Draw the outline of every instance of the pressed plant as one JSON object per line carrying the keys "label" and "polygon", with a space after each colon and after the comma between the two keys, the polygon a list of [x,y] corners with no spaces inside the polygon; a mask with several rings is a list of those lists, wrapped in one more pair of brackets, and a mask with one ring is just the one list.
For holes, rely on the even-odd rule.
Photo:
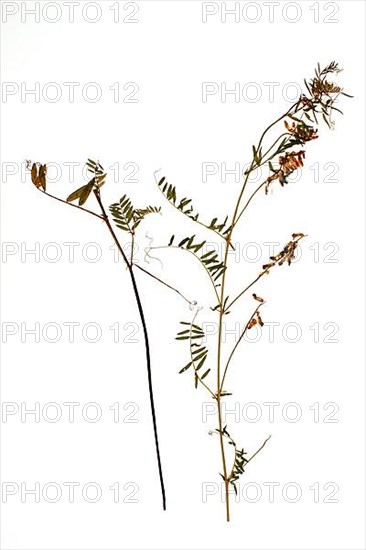
{"label": "pressed plant", "polygon": [[[322,117],[329,128],[333,128],[332,111],[342,112],[334,105],[340,95],[351,97],[337,85],[327,80],[328,75],[340,73],[337,63],[333,62],[323,69],[317,66],[314,78],[305,82],[306,92],[283,114],[264,130],[257,145],[252,147],[252,157],[231,216],[227,215],[223,221],[213,218],[210,223],[204,223],[192,205],[192,200],[185,197],[178,201],[176,188],[163,178],[157,182],[159,189],[172,206],[200,226],[210,231],[224,242],[224,253],[222,258],[214,251],[205,249],[206,240],[200,241],[193,235],[179,240],[173,235],[166,246],[154,246],[149,249],[176,248],[186,251],[197,258],[208,277],[215,300],[211,308],[218,316],[218,334],[215,377],[212,383],[212,368],[204,368],[210,351],[203,341],[206,335],[197,318],[202,308],[197,306],[192,320],[182,322],[176,339],[189,341],[188,362],[178,372],[193,371],[195,389],[202,386],[217,404],[218,426],[215,431],[219,438],[222,469],[221,476],[225,485],[226,520],[230,522],[230,485],[237,492],[237,482],[247,464],[263,449],[270,437],[249,457],[243,447],[239,447],[223,422],[222,400],[232,395],[225,387],[226,377],[234,355],[247,332],[256,325],[263,326],[261,309],[266,300],[252,292],[255,306],[237,341],[224,362],[222,341],[224,316],[228,315],[233,307],[256,283],[276,266],[291,265],[299,242],[306,236],[301,232],[294,232],[288,242],[279,253],[271,257],[256,277],[238,294],[232,299],[227,293],[228,259],[230,249],[234,248],[233,241],[234,231],[254,197],[263,189],[266,195],[277,180],[283,188],[288,182],[289,176],[304,165],[305,149],[294,149],[318,138],[318,115]],[[175,288],[133,261],[136,230],[141,222],[148,214],[160,212],[160,207],[149,206],[142,209],[135,209],[126,194],[117,202],[110,205],[109,210],[117,227],[129,235],[131,244],[131,257],[127,257],[106,212],[100,190],[106,179],[106,174],[100,163],[89,159],[86,166],[92,177],[89,182],[72,193],[64,200],[46,191],[46,164],[28,162],[33,184],[47,196],[99,218],[104,222],[128,269],[143,328],[150,400],[156,452],[164,511],[166,507],[165,490],[160,455],[152,380],[149,340],[143,308],[134,273],[135,267],[180,295],[193,308],[196,303],[189,300]],[[259,168],[268,166],[269,175],[248,197],[246,192],[250,175]],[[282,131],[269,147],[264,144],[268,132],[283,122]],[[83,206],[91,194],[95,197],[101,213],[87,209]],[[233,451],[230,464],[227,457],[228,445]]]}
{"label": "pressed plant", "polygon": [[[134,266],[177,293],[188,302],[188,301],[180,292],[137,264],[133,263],[136,230],[142,221],[147,215],[160,212],[160,207],[148,206],[142,209],[134,208],[129,198],[125,194],[118,202],[111,205],[109,209],[116,226],[129,235],[131,247],[130,257],[127,256],[112,225],[102,200],[101,189],[106,180],[106,173],[99,162],[88,159],[86,166],[91,178],[89,182],[85,184],[69,195],[66,200],[47,192],[47,168],[46,164],[34,163],[27,161],[27,166],[31,172],[31,179],[36,188],[44,194],[56,200],[85,212],[103,221],[107,228],[128,270],[143,330],[146,360],[149,394],[153,427],[157,462],[161,491],[163,509],[166,510],[166,495],[161,460],[152,378],[152,372],[148,331],[141,299],[134,272]],[[83,206],[93,194],[100,211],[96,212]]]}
{"label": "pressed plant", "polygon": [[[227,281],[229,273],[229,252],[233,245],[233,235],[254,197],[262,190],[266,194],[278,182],[283,188],[288,182],[289,176],[303,166],[305,157],[304,145],[318,138],[319,115],[329,128],[333,128],[333,111],[342,112],[334,105],[341,94],[350,97],[336,84],[328,80],[329,75],[335,75],[341,71],[336,62],[332,62],[322,70],[318,64],[313,78],[305,83],[306,90],[292,106],[264,130],[257,145],[252,147],[252,157],[232,213],[220,222],[214,217],[210,223],[205,223],[188,198],[177,199],[176,187],[168,183],[164,177],[157,183],[164,196],[177,210],[224,241],[224,250],[222,258],[213,250],[207,250],[206,240],[198,240],[195,235],[178,239],[173,235],[166,246],[155,246],[150,249],[175,248],[188,252],[197,259],[207,275],[215,300],[211,308],[218,316],[218,331],[216,357],[216,372],[208,366],[209,348],[205,345],[206,336],[202,326],[196,319],[203,308],[197,307],[193,319],[181,321],[176,339],[188,341],[187,362],[178,373],[192,372],[195,388],[201,385],[217,405],[217,427],[213,433],[218,434],[222,468],[221,477],[225,486],[225,497],[226,519],[230,522],[230,485],[237,494],[237,483],[247,464],[263,449],[269,438],[250,456],[238,445],[223,421],[222,400],[232,395],[225,387],[226,377],[234,355],[247,332],[256,325],[263,326],[261,309],[266,300],[252,292],[255,306],[237,341],[225,361],[223,357],[223,319],[262,277],[269,274],[275,266],[291,265],[299,243],[305,236],[302,232],[296,231],[278,254],[271,257],[256,277],[238,294],[232,299],[227,293]],[[269,167],[269,176],[251,193],[246,193],[250,175],[263,166]],[[269,131],[280,126],[279,135],[267,145]],[[232,453],[228,459],[229,448]]]}

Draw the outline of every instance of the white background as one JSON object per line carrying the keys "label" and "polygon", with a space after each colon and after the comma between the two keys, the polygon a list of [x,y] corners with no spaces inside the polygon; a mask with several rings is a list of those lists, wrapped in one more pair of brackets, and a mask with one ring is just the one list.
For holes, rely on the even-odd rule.
{"label": "white background", "polygon": [[[364,365],[363,361],[364,145],[364,2],[280,3],[270,23],[268,6],[259,2],[236,21],[231,15],[222,23],[220,11],[202,23],[202,2],[138,2],[137,24],[122,21],[132,9],[121,2],[120,21],[114,22],[111,2],[99,2],[100,20],[94,24],[82,18],[83,1],[75,10],[75,22],[69,23],[67,7],[59,1],[61,19],[54,24],[27,14],[22,22],[22,6],[2,24],[3,81],[30,87],[55,82],[63,92],[58,102],[16,94],[3,98],[3,126],[2,239],[9,254],[2,257],[3,284],[2,323],[16,323],[20,330],[3,345],[2,400],[32,407],[56,401],[62,408],[62,418],[55,423],[29,415],[22,423],[20,413],[2,419],[2,481],[27,485],[57,483],[64,489],[59,503],[37,502],[29,495],[22,504],[20,491],[2,505],[2,547],[9,549],[225,548],[282,549],[363,549]],[[290,107],[284,91],[297,95],[288,85],[310,77],[318,60],[322,66],[334,59],[345,69],[337,78],[355,98],[341,100],[345,116],[338,116],[334,133],[322,125],[319,139],[307,146],[306,165],[300,179],[282,189],[276,182],[267,197],[261,193],[235,235],[241,261],[231,260],[228,282],[232,297],[255,276],[269,257],[264,241],[285,244],[294,230],[308,234],[299,263],[274,270],[255,290],[268,301],[263,309],[263,321],[280,323],[272,343],[265,328],[258,343],[243,342],[229,374],[227,388],[235,393],[228,403],[241,413],[227,418],[232,435],[251,455],[270,433],[271,441],[248,467],[239,484],[262,488],[256,503],[251,490],[232,506],[232,522],[227,526],[219,493],[202,500],[202,483],[220,483],[219,439],[207,433],[218,426],[213,415],[203,422],[203,403],[211,402],[201,389],[195,392],[190,371],[178,376],[178,371],[187,361],[187,345],[173,340],[180,320],[191,321],[192,314],[183,299],[138,273],[151,335],[154,383],[169,511],[162,513],[148,399],[142,332],[135,334],[136,342],[122,342],[129,332],[126,323],[140,323],[124,264],[113,262],[110,237],[100,221],[39,194],[24,173],[24,160],[59,163],[63,176],[48,189],[64,198],[84,181],[80,171],[87,157],[99,159],[110,174],[103,192],[106,206],[127,192],[137,206],[162,205],[164,216],[151,217],[140,227],[139,247],[147,246],[146,232],[154,236],[154,244],[166,244],[171,234],[213,239],[173,210],[156,189],[153,173],[158,167],[179,190],[179,195],[190,197],[205,220],[231,212],[240,186],[230,174],[224,184],[219,173],[202,182],[202,162],[246,164],[264,127]],[[214,298],[198,263],[186,253],[161,250],[161,261],[143,264],[204,307],[199,320],[215,322]],[[232,95],[222,102],[219,93],[202,102],[202,82],[257,84],[236,102]],[[20,323],[28,328],[57,322],[63,330],[56,344],[29,336],[21,342]],[[127,81],[139,84],[138,103],[114,102],[110,87],[118,81],[122,90]],[[138,483],[138,503],[114,502],[110,485]],[[247,320],[253,304],[247,297],[227,319],[228,329]],[[122,410],[125,403],[137,403],[136,423],[114,422],[110,405],[120,403],[122,421],[133,408]],[[80,328],[91,321],[101,324],[102,338],[95,344],[83,341]],[[86,503],[80,494],[83,484],[97,482],[104,493],[98,503]],[[99,403],[102,419],[94,424],[83,419],[81,408],[88,402]],[[297,483],[303,493],[297,503],[288,503],[281,493],[286,483]],[[95,104],[82,98],[81,88],[96,81],[103,93]],[[286,323],[297,323],[302,332],[297,343],[286,341],[281,331]],[[90,241],[99,245],[103,257],[94,264],[80,253]],[[290,401],[299,404],[301,415],[297,423],[284,420],[282,410]],[[123,183],[125,163],[138,163],[137,183]],[[55,243],[62,254],[58,262],[47,259],[47,243]],[[69,422],[64,402],[79,402],[74,424]],[[336,403],[335,423],[325,422],[325,403]],[[337,343],[323,341],[332,330],[323,328],[326,323],[338,324]],[[79,322],[74,343],[69,343],[65,322]],[[79,482],[74,503],[69,503],[65,482]],[[63,82],[80,82],[72,104]],[[327,483],[338,484],[337,503],[323,502],[331,492]],[[245,406],[257,402],[263,416],[256,422],[247,421],[256,411]],[[120,323],[121,341],[115,344],[110,326]],[[269,502],[268,482],[279,483],[273,502]],[[272,423],[265,402],[279,402]],[[326,181],[332,171],[326,163],[337,163],[336,182]],[[65,243],[79,243],[72,263]],[[80,163],[71,182],[67,162]],[[320,403],[320,422],[314,422],[313,403]],[[112,166],[118,161],[122,173],[115,183]],[[40,257],[20,252],[39,245]],[[313,323],[320,323],[319,343],[314,341]],[[320,486],[320,502],[314,503],[313,484]],[[245,245],[257,242],[261,256],[253,264],[256,248]],[[51,6],[45,18],[55,18],[56,10]],[[273,99],[267,83],[277,83]],[[259,88],[258,101],[247,100]],[[319,163],[319,178],[316,182],[314,163]],[[228,335],[227,352],[235,339]],[[121,489],[122,501],[131,490]],[[211,336],[212,358],[216,340]]]}

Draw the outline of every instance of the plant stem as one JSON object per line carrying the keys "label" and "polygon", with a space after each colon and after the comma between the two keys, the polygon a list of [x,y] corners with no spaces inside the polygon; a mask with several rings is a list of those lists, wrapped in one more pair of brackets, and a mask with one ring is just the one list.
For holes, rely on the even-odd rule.
{"label": "plant stem", "polygon": [[247,331],[250,323],[259,309],[263,304],[259,304],[251,316],[245,327],[233,348],[230,354],[226,364],[223,376],[221,382],[221,389],[222,391],[223,387],[227,372],[228,368],[234,354],[240,343]]}
{"label": "plant stem", "polygon": [[163,506],[163,510],[166,510],[166,499],[160,453],[158,435],[157,424],[153,391],[152,376],[151,362],[149,340],[145,317],[138,289],[133,269],[133,264],[129,262],[118,239],[110,222],[101,199],[99,189],[95,189],[94,193],[102,212],[102,217],[105,222],[112,237],[122,257],[125,262],[129,272],[138,309],[143,329],[146,357],[149,393],[154,434],[156,452],[162,496]]}
{"label": "plant stem", "polygon": [[263,443],[251,457],[247,460],[246,464],[247,464],[262,450],[271,437],[272,436],[268,436],[264,442]]}
{"label": "plant stem", "polygon": [[144,268],[137,264],[132,264],[136,267],[143,272],[159,282],[176,293],[190,305],[192,304],[192,301],[187,298],[177,289],[167,283],[161,279]]}
{"label": "plant stem", "polygon": [[134,252],[135,238],[135,234],[133,230],[131,233],[131,247],[130,262],[131,266],[133,264],[134,256]]}
{"label": "plant stem", "polygon": [[[138,308],[143,329],[145,345],[148,376],[148,380],[150,400],[153,424],[156,453],[157,458],[163,505],[163,509],[166,510],[166,499],[160,453],[154,400],[152,380],[151,364],[149,340],[145,318],[133,270],[134,234],[131,245],[131,260],[129,261],[123,249],[120,244],[118,239],[110,222],[101,199],[99,189],[95,189],[94,192],[102,213],[101,215],[91,210],[64,200],[43,190],[39,189],[47,196],[72,207],[85,212],[98,218],[105,222],[112,237],[129,271]],[[180,295],[184,300],[191,304],[191,302],[186,298],[176,289],[163,281],[140,266],[135,265],[142,271],[163,284]]]}
{"label": "plant stem", "polygon": [[[223,326],[224,307],[226,275],[227,271],[228,255],[232,242],[232,237],[234,229],[242,213],[238,215],[241,203],[251,172],[257,168],[254,157],[250,166],[246,172],[243,185],[237,200],[229,231],[227,235],[223,262],[224,268],[221,285],[219,318],[218,337],[217,360],[217,394],[218,416],[221,455],[223,470],[223,474],[225,485],[226,519],[229,523],[230,519],[229,484],[229,479],[227,469],[225,452],[223,428],[221,404],[222,381],[221,374],[221,357],[222,345],[221,347]],[[260,148],[264,138],[270,128],[271,128],[291,112],[293,105],[289,110],[266,128],[261,136],[257,148],[257,152]],[[226,368],[225,375],[227,370]]]}
{"label": "plant stem", "polygon": [[226,243],[223,264],[225,268],[222,276],[219,317],[218,340],[217,365],[217,392],[218,414],[219,429],[221,454],[223,469],[223,473],[225,484],[226,517],[226,521],[230,521],[229,485],[229,481],[227,473],[226,458],[225,453],[222,418],[221,401],[222,382],[221,377],[221,347],[224,309],[223,308],[225,293],[225,289],[228,255],[237,215],[240,207],[240,203],[250,174],[253,168],[254,160],[253,160],[245,178],[244,183],[238,198],[232,219],[230,230],[226,239]]}
{"label": "plant stem", "polygon": [[263,271],[265,272],[262,272],[242,291],[232,300],[228,306],[226,306],[226,310],[229,310],[236,302],[238,300],[253,286],[256,282],[262,278],[262,276],[267,272]]}
{"label": "plant stem", "polygon": [[46,195],[56,200],[65,204],[83,211],[103,220],[103,216],[100,215],[79,205],[68,202],[62,199],[43,190],[40,192],[42,192]]}
{"label": "plant stem", "polygon": [[216,400],[216,397],[214,393],[209,387],[202,379],[200,375],[197,374],[197,368],[195,362],[195,358],[193,357],[192,340],[192,331],[197,315],[199,311],[199,307],[197,309],[191,323],[189,331],[190,353],[190,357],[194,371],[195,371],[195,381],[198,380],[206,389],[210,394],[212,398]]}

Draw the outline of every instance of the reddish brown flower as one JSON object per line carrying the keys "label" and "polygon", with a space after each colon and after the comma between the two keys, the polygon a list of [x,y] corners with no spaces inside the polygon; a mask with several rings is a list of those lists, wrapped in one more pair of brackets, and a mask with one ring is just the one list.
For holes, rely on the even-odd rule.
{"label": "reddish brown flower", "polygon": [[[39,164],[33,163],[32,167],[31,168],[31,177],[33,184],[38,188],[42,187],[41,188],[45,191],[46,191],[46,175],[47,169],[46,165]],[[29,166],[30,162],[27,162],[27,167]]]}
{"label": "reddish brown flower", "polygon": [[270,257],[271,262],[262,266],[263,271],[261,275],[268,273],[270,269],[276,265],[276,264],[280,266],[287,262],[289,266],[295,258],[295,253],[298,246],[299,241],[306,236],[304,233],[293,233],[292,238],[278,254]]}
{"label": "reddish brown flower", "polygon": [[279,156],[279,169],[275,171],[272,175],[268,177],[266,181],[265,192],[267,194],[271,182],[278,179],[282,187],[283,185],[288,183],[287,178],[297,169],[303,166],[303,160],[305,157],[305,150],[301,150],[296,152],[286,152],[284,156]]}
{"label": "reddish brown flower", "polygon": [[256,294],[254,293],[253,292],[252,296],[255,300],[261,303],[264,303],[264,299]]}
{"label": "reddish brown flower", "polygon": [[260,311],[256,311],[254,315],[250,320],[247,325],[247,329],[249,330],[258,324],[262,327],[264,326],[264,323],[259,312]]}
{"label": "reddish brown flower", "polygon": [[318,138],[317,134],[318,130],[313,128],[313,127],[308,125],[301,121],[296,124],[293,121],[291,126],[286,120],[284,123],[287,130],[295,139],[303,145],[305,142],[313,140]]}

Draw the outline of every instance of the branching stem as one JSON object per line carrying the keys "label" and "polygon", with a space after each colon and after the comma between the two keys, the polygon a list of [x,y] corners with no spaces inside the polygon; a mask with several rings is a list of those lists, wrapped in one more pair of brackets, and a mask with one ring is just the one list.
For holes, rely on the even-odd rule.
{"label": "branching stem", "polygon": [[263,304],[259,304],[253,313],[242,332],[231,352],[227,361],[223,375],[221,383],[221,391],[222,391],[225,380],[229,365],[233,356],[241,341],[245,335],[250,325],[250,323],[255,316],[257,312]]}
{"label": "branching stem", "polygon": [[[99,189],[94,189],[94,194],[101,210],[101,214],[92,211],[75,204],[66,201],[43,190],[42,191],[44,194],[58,201],[94,216],[104,221],[127,267],[129,272],[138,309],[143,329],[146,357],[149,393],[152,417],[153,424],[155,445],[163,505],[163,510],[166,510],[166,496],[161,461],[158,434],[152,381],[151,362],[149,340],[145,317],[133,269],[133,241],[131,248],[131,261],[129,261],[119,241],[111,224],[102,202]],[[158,278],[141,269],[153,277]],[[169,285],[165,285],[171,288]]]}
{"label": "branching stem", "polygon": [[42,190],[39,187],[39,190],[49,197],[54,199],[65,204],[78,209],[94,216],[104,221],[104,217],[99,214],[83,207],[64,200],[47,192]]}
{"label": "branching stem", "polygon": [[134,266],[143,272],[159,282],[176,293],[191,306],[192,302],[187,298],[177,289],[167,283],[161,279],[144,268],[137,264],[133,264]]}
{"label": "branching stem", "polygon": [[[230,522],[230,512],[229,491],[230,475],[228,475],[225,452],[221,402],[221,393],[223,389],[223,384],[221,370],[222,340],[224,308],[226,278],[229,249],[232,243],[232,238],[233,232],[243,212],[260,187],[256,191],[250,198],[243,211],[240,211],[241,202],[251,173],[259,167],[253,157],[251,164],[245,174],[244,182],[236,203],[229,231],[226,238],[226,243],[223,262],[224,268],[221,285],[221,293],[219,301],[220,306],[219,313],[218,341],[217,352],[217,392],[218,418],[221,456],[223,469],[223,476],[225,484],[226,520]],[[265,136],[269,130],[289,114],[294,107],[292,105],[289,110],[266,128],[260,138],[256,151],[260,150]],[[228,364],[225,369],[224,376],[226,376]],[[295,110],[297,108],[297,104],[295,104]],[[238,296],[241,296],[246,290]]]}

